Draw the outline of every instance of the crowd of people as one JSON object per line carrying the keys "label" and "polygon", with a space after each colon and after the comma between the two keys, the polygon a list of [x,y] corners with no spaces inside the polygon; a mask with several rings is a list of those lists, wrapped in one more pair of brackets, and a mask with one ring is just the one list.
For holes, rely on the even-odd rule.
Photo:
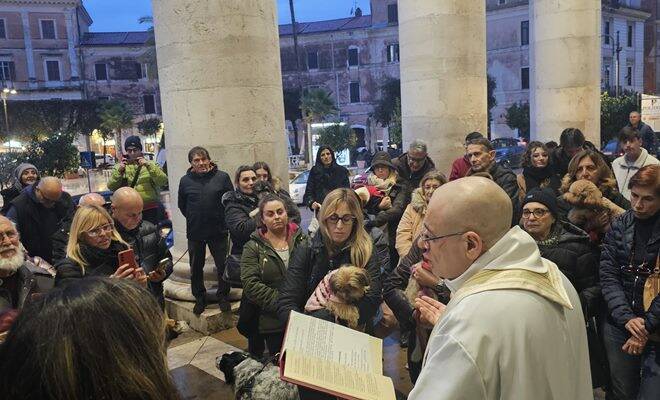
{"label": "crowd of people", "polygon": [[[465,155],[454,161],[448,177],[436,168],[423,141],[412,140],[407,152],[393,159],[386,151],[373,155],[364,186],[351,189],[348,170],[337,164],[333,148],[320,147],[309,177],[303,203],[314,213],[314,224],[306,233],[300,225],[300,214],[266,162],[240,166],[231,177],[214,162],[206,149],[197,145],[187,153],[190,167],[178,184],[178,208],[185,218],[194,313],[202,314],[210,301],[216,301],[224,313],[231,309],[228,296],[231,286],[243,287],[237,328],[248,340],[248,352],[256,358],[279,353],[290,311],[298,311],[383,338],[398,330],[401,346],[407,348],[407,369],[414,386],[410,399],[591,398],[593,388],[603,387],[611,399],[656,399],[660,397],[660,296],[654,291],[660,284],[660,164],[644,146],[649,139],[639,120],[621,131],[618,139],[625,154],[610,163],[576,128],[561,131],[558,145],[533,141],[526,146],[520,175],[496,162],[494,145],[478,131],[465,136]],[[109,201],[94,193],[83,196],[75,206],[57,178],[41,176],[32,164],[17,165],[0,219],[0,330],[10,331],[0,349],[0,392],[15,398],[158,398],[174,393],[164,363],[163,281],[173,272],[172,257],[157,227],[165,216],[159,194],[168,181],[160,166],[143,158],[140,139],[132,136],[125,141],[126,158],[114,169],[108,186],[114,191]],[[208,246],[216,266],[218,285],[215,296],[206,293],[203,270]],[[93,383],[115,367],[125,383]],[[300,399],[324,399],[330,396],[300,386]],[[46,334],[52,344],[31,349]],[[92,364],[99,370],[82,374]],[[86,340],[98,334],[100,341]]]}

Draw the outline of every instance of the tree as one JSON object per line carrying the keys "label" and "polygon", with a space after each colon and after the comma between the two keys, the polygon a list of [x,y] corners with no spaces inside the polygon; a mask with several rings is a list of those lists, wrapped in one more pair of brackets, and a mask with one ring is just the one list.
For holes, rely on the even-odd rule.
{"label": "tree", "polygon": [[310,155],[311,147],[311,124],[314,122],[319,122],[324,120],[329,115],[338,112],[338,110],[328,91],[318,88],[307,90],[302,94],[300,106],[303,118],[307,124],[308,134],[306,142],[307,154]]}
{"label": "tree", "polygon": [[101,121],[100,128],[107,132],[112,132],[115,139],[115,147],[118,155],[122,155],[121,136],[121,130],[132,127],[133,123],[133,116],[128,104],[120,100],[111,100],[102,102],[99,111],[99,116]]}
{"label": "tree", "polygon": [[497,104],[497,100],[494,95],[494,92],[497,87],[496,80],[491,75],[487,75],[487,98],[488,120],[488,137],[490,137],[490,133],[492,120],[492,110]]}
{"label": "tree", "polygon": [[45,140],[37,138],[33,138],[28,144],[24,153],[25,161],[34,164],[40,172],[42,176],[57,176],[61,177],[67,172],[77,169],[79,165],[79,154],[77,148],[72,144],[76,134],[69,132],[59,132],[49,136]]}
{"label": "tree", "polygon": [[298,89],[285,89],[283,93],[284,101],[284,105],[285,119],[292,122],[295,143],[293,150],[293,154],[299,154],[300,150],[298,147],[298,140],[299,136],[296,121],[303,118],[301,110],[301,91]]}
{"label": "tree", "polygon": [[618,97],[613,96],[604,91],[601,96],[601,140],[603,144],[617,137],[618,133],[628,122],[630,112],[638,110],[638,93],[631,91],[626,91]]}
{"label": "tree", "polygon": [[389,133],[389,141],[392,143],[396,143],[400,149],[402,146],[402,126],[401,107],[401,103],[400,99],[396,99],[394,111],[392,118],[390,122],[388,131]]}
{"label": "tree", "polygon": [[506,121],[508,126],[512,129],[517,129],[520,137],[525,137],[528,141],[530,138],[530,112],[529,103],[524,103],[515,103],[506,109]]}
{"label": "tree", "polygon": [[380,97],[375,106],[373,115],[376,122],[383,126],[389,126],[397,106],[397,99],[398,101],[398,107],[400,112],[401,87],[399,79],[389,78],[380,88]]}
{"label": "tree", "polygon": [[340,152],[356,145],[356,137],[354,132],[348,125],[337,123],[331,125],[319,130],[319,138],[317,142],[320,146],[329,146],[336,152]]}

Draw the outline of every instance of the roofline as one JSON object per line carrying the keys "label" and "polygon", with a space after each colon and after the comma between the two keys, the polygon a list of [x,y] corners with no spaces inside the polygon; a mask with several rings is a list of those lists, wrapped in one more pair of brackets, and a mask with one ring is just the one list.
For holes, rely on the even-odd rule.
{"label": "roofline", "polygon": [[[317,23],[322,23],[335,21],[346,20],[346,22],[341,26],[339,28],[325,31],[311,32],[298,32],[298,35],[318,34],[326,32],[334,32],[343,30],[356,29],[366,29],[370,27],[350,28],[344,29],[345,26],[353,21],[358,18],[372,17],[372,14],[365,14],[367,15],[339,18],[326,20],[306,21],[296,21],[296,25],[301,25]],[[293,36],[293,30],[294,28],[291,23],[286,24],[278,24],[278,28],[290,26],[292,27],[292,32],[290,33],[279,34],[280,37],[289,36]]]}
{"label": "roofline", "polygon": [[81,11],[82,17],[86,19],[88,23],[88,25],[92,25],[93,24],[93,20],[91,17],[91,16],[85,7],[84,4],[82,4],[77,8]]}

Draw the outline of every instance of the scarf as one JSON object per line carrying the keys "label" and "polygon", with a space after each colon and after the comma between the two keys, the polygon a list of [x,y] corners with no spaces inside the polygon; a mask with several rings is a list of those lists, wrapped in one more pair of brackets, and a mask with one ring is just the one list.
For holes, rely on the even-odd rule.
{"label": "scarf", "polygon": [[98,275],[110,275],[114,273],[119,266],[118,253],[128,248],[127,246],[120,242],[113,240],[107,249],[103,249],[80,243],[80,251],[83,259],[87,265],[84,269],[85,275],[89,274]]}
{"label": "scarf", "polygon": [[523,171],[523,176],[525,180],[525,187],[527,192],[536,187],[551,187],[556,193],[560,186],[560,181],[553,168],[549,163],[546,167],[540,168],[531,166],[529,167],[525,167]]}
{"label": "scarf", "polygon": [[378,178],[375,174],[372,173],[368,175],[368,185],[376,187],[379,191],[383,192],[386,197],[390,192],[396,182],[397,178],[396,174],[392,173],[385,179]]}

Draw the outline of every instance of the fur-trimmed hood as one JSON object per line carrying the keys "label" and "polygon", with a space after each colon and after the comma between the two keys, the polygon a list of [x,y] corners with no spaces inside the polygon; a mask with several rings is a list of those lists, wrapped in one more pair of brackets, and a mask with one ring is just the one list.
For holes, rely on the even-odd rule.
{"label": "fur-trimmed hood", "polygon": [[410,204],[415,211],[420,214],[424,214],[428,205],[426,201],[425,197],[421,188],[417,188],[412,192]]}

